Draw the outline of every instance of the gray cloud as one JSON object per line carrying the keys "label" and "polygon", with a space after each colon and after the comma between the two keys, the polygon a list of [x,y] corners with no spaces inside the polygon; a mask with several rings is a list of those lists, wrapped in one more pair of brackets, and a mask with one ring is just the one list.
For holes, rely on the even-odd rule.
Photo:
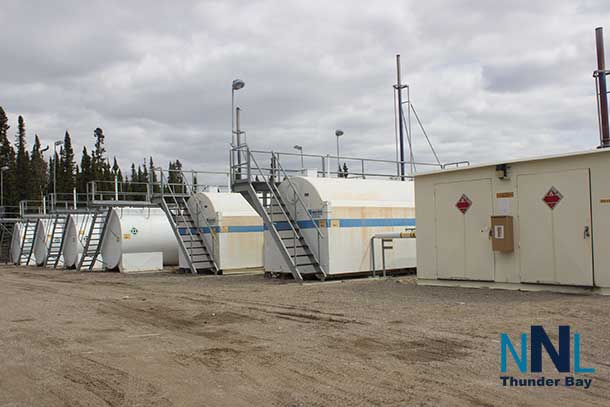
{"label": "gray cloud", "polygon": [[[476,162],[590,148],[597,144],[596,112],[591,72],[595,69],[594,28],[610,19],[610,7],[606,1],[517,1],[502,3],[481,1],[333,2],[309,1],[184,1],[174,4],[163,2],[75,1],[59,0],[52,2],[5,1],[0,11],[2,61],[0,65],[0,103],[9,113],[14,128],[17,114],[24,114],[30,135],[37,132],[47,144],[60,137],[69,129],[78,150],[93,144],[92,130],[100,125],[106,131],[109,155],[117,155],[123,168],[152,154],[160,164],[179,157],[189,168],[226,168],[230,135],[230,82],[240,76],[247,86],[237,94],[249,143],[259,149],[290,150],[294,144],[302,144],[308,153],[335,154],[334,129],[343,128],[342,151],[349,155],[394,159],[392,85],[395,80],[394,53],[402,53],[404,76],[411,86],[414,103],[443,161],[467,159]],[[433,160],[421,133],[414,131],[414,152],[419,161]]]}

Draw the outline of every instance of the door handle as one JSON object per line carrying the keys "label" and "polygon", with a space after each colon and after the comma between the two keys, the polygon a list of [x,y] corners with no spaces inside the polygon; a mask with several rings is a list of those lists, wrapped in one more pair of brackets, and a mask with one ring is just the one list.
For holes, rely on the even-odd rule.
{"label": "door handle", "polygon": [[591,235],[590,231],[590,227],[589,226],[585,226],[584,231],[584,238],[586,239],[590,237]]}

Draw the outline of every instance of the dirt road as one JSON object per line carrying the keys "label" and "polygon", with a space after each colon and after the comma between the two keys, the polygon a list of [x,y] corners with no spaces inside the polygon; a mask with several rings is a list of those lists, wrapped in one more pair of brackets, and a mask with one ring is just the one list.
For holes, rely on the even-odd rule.
{"label": "dirt road", "polygon": [[[416,286],[412,277],[320,283],[301,286],[251,275],[214,277],[167,274],[130,276],[112,273],[81,273],[8,267],[0,268],[0,406],[497,406],[609,406],[610,298],[602,297]],[[499,333],[506,332],[515,338],[535,323],[547,326],[554,341],[557,336],[557,324],[568,324],[583,335],[583,365],[597,369],[590,389],[563,388],[502,388],[499,378]]]}

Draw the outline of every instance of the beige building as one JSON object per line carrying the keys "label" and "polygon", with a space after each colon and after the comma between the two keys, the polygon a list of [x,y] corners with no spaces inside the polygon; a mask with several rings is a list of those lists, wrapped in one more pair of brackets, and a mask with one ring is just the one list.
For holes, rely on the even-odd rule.
{"label": "beige building", "polygon": [[560,291],[591,291],[610,294],[610,148],[565,155],[511,161],[489,165],[471,166],[421,174],[415,176],[415,198],[417,214],[417,275],[419,284],[471,286],[489,286],[501,288],[534,289],[550,289]]}

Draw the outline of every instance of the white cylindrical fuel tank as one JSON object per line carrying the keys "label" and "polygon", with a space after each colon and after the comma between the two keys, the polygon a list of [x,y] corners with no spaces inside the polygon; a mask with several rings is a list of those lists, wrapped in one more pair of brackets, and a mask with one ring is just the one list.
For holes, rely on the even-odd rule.
{"label": "white cylindrical fuel tank", "polygon": [[[154,264],[170,266],[178,265],[178,243],[165,213],[162,209],[154,207],[148,208],[115,208],[111,211],[107,221],[106,231],[101,249],[101,254],[104,265],[107,269],[118,269],[123,272],[133,271],[152,270],[160,268]],[[157,261],[162,256],[162,261]]]}
{"label": "white cylindrical fuel tank", "polygon": [[[263,233],[264,228],[262,219],[241,194],[226,192],[199,192],[190,197],[188,201],[189,210],[195,220],[199,219],[199,226],[208,245],[213,251],[214,259],[219,269],[224,272],[248,268],[262,268],[263,245],[264,239]],[[181,260],[180,264],[181,268],[188,268],[187,264],[181,253]]]}
{"label": "white cylindrical fuel tank", "polygon": [[72,268],[76,266],[84,249],[85,242],[84,240],[89,229],[93,215],[84,213],[80,214],[70,214],[66,222],[66,228],[62,251],[63,264],[68,268]]}
{"label": "white cylindrical fuel tank", "polygon": [[12,236],[11,243],[11,249],[10,247],[11,255],[11,259],[14,264],[18,264],[19,256],[22,240],[22,232],[25,224],[21,221],[15,223]]}
{"label": "white cylindrical fuel tank", "polygon": [[[296,220],[308,246],[317,257],[326,274],[332,275],[368,272],[372,270],[371,247],[371,238],[378,233],[402,232],[415,226],[415,214],[413,182],[390,180],[311,177],[297,176],[280,184],[279,189],[285,199],[290,199],[294,196],[293,185],[301,198],[307,211],[296,201],[285,202],[289,211]],[[397,239],[392,244],[394,249],[385,251],[387,269],[416,268],[416,239]],[[265,270],[276,272],[289,272],[289,268],[277,248],[270,232],[265,231]],[[375,244],[375,265],[381,265],[380,239]],[[288,225],[286,221],[277,223],[278,227],[288,229]],[[318,241],[318,232],[315,224],[319,229],[322,236]]]}
{"label": "white cylindrical fuel tank", "polygon": [[40,218],[37,223],[36,232],[34,239],[33,248],[33,254],[37,266],[42,266],[45,264],[48,252],[48,248],[51,231],[56,218]]}

